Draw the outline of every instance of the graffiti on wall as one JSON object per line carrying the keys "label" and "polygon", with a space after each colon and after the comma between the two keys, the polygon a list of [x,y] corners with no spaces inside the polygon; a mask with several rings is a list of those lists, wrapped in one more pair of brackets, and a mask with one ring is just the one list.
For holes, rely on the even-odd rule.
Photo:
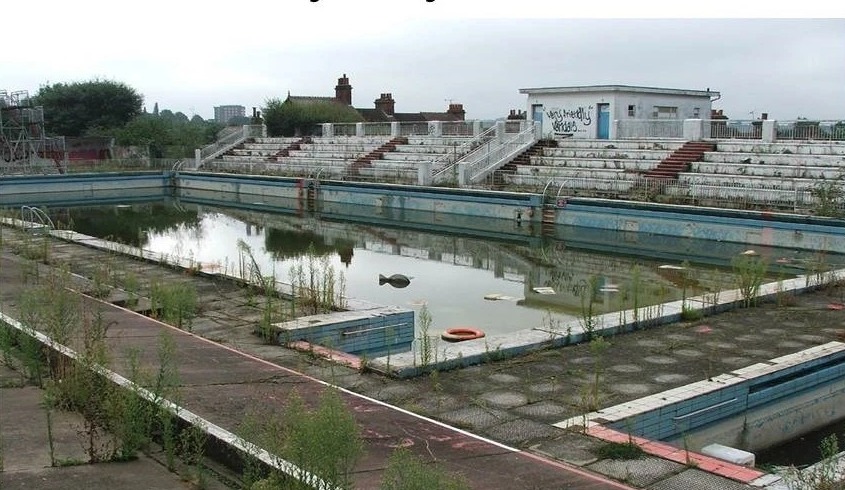
{"label": "graffiti on wall", "polygon": [[546,117],[549,118],[553,131],[556,136],[570,136],[576,133],[585,133],[593,121],[594,105],[587,105],[570,109],[564,108],[551,108],[546,111]]}

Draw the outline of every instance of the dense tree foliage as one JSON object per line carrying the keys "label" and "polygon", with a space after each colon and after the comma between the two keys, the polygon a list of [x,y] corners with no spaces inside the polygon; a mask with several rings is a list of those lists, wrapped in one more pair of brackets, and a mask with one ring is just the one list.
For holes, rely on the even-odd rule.
{"label": "dense tree foliage", "polygon": [[278,99],[271,99],[266,101],[266,105],[263,109],[263,116],[269,136],[293,136],[310,134],[314,127],[323,123],[347,123],[362,122],[363,118],[354,108],[342,104],[330,102],[318,102],[302,103],[284,102]]}
{"label": "dense tree foliage", "polygon": [[168,110],[162,110],[159,116],[145,114],[135,118],[123,127],[112,131],[116,144],[126,146],[147,146],[150,150],[150,156],[154,158],[175,158],[192,157],[195,149],[203,147],[216,139],[216,134],[223,126],[212,122],[208,122],[196,117],[190,120],[182,112],[173,113]]}
{"label": "dense tree foliage", "polygon": [[121,82],[102,80],[93,80],[85,82],[59,83],[42,86],[33,98],[33,103],[44,107],[45,115],[45,127],[49,134],[76,137],[98,132],[105,128],[120,128],[140,114],[142,109],[143,97],[132,88]]}

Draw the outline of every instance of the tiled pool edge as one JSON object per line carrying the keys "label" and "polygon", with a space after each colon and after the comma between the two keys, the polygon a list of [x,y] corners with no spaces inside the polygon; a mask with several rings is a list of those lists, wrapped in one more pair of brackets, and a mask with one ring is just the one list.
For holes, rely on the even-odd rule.
{"label": "tiled pool edge", "polygon": [[[595,327],[590,330],[584,328],[585,319],[577,319],[562,323],[560,329],[529,328],[506,335],[490,336],[480,339],[451,344],[444,342],[435,342],[435,350],[426,356],[435,361],[423,365],[420,353],[415,351],[372,359],[368,363],[368,368],[400,378],[413,377],[430,371],[457,368],[516,356],[543,349],[580,343],[596,336],[607,336],[679,322],[683,319],[684,311],[698,311],[702,317],[742,307],[746,301],[739,289],[692,297],[661,304],[599,315],[591,318]],[[845,268],[827,272],[821,275],[813,274],[761,285],[753,300],[760,302],[774,301],[783,296],[804,293],[838,281],[845,280]]]}
{"label": "tiled pool edge", "polygon": [[[564,420],[553,425],[558,428],[578,430],[588,435],[606,442],[634,444],[648,454],[748,484],[778,490],[788,490],[792,488],[784,483],[784,477],[728,462],[692,451],[676,447],[664,442],[621,432],[610,425],[632,417],[658,411],[662,413],[663,409],[682,401],[728,388],[732,385],[745,382],[777,371],[788,370],[809,361],[822,359],[826,356],[841,356],[845,349],[845,343],[829,341],[829,343],[736,370],[710,379],[690,384],[604,409]],[[845,466],[845,452],[838,455],[839,465]]]}

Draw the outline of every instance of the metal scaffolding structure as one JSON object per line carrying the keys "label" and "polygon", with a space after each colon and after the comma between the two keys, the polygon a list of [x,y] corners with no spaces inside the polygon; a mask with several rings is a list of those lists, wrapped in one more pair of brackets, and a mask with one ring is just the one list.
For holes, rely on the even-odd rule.
{"label": "metal scaffolding structure", "polygon": [[10,93],[5,90],[0,90],[0,174],[64,173],[67,166],[67,155],[64,137],[47,137],[44,128],[44,112],[42,106],[33,106],[28,91],[15,91]]}

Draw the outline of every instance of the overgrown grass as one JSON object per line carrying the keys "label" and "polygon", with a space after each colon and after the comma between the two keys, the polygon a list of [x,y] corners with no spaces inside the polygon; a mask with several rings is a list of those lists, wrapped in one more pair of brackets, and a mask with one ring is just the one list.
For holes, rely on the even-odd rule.
{"label": "overgrown grass", "polygon": [[626,460],[642,459],[645,455],[645,451],[632,441],[622,443],[618,442],[608,442],[596,448],[595,453],[598,458],[603,459]]}
{"label": "overgrown grass", "polygon": [[165,283],[155,280],[151,285],[150,298],[153,317],[175,326],[180,329],[191,331],[193,319],[197,311],[197,293],[195,284],[191,281]]}
{"label": "overgrown grass", "polygon": [[351,472],[363,449],[360,431],[350,412],[346,407],[340,395],[335,389],[328,388],[322,393],[316,408],[309,409],[301,397],[295,392],[289,397],[285,409],[268,414],[254,413],[247,416],[240,432],[244,438],[258,445],[277,457],[277,467],[283,466],[283,460],[294,464],[299,470],[292,475],[277,471],[265,476],[254,463],[246,465],[244,479],[248,484],[261,482],[259,488],[311,488],[303,483],[308,481],[311,474],[339,488],[352,488]]}
{"label": "overgrown grass", "polygon": [[839,446],[837,434],[831,434],[822,440],[819,448],[822,456],[820,462],[804,470],[800,470],[793,467],[788,470],[785,476],[786,482],[793,488],[797,490],[845,490],[845,470],[839,468]]}
{"label": "overgrown grass", "polygon": [[742,297],[743,307],[749,307],[756,303],[756,297],[762,284],[767,272],[767,265],[764,259],[755,253],[736,255],[731,261],[733,270],[735,275],[736,283]]}
{"label": "overgrown grass", "polygon": [[428,464],[404,448],[399,448],[392,454],[385,471],[380,490],[429,490],[433,489],[444,490],[467,490],[471,488],[470,484],[463,476],[450,473],[435,463]]}

